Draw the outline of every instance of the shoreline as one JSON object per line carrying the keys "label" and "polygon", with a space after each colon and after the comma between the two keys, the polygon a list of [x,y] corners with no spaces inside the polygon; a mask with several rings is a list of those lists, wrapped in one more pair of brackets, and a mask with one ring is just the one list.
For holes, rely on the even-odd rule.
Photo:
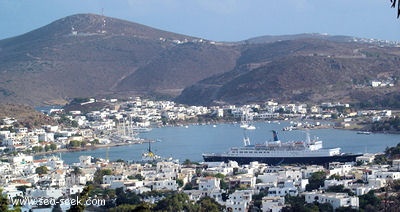
{"label": "shoreline", "polygon": [[140,142],[142,143],[115,143],[103,144],[99,144],[94,146],[86,147],[74,148],[70,149],[66,148],[45,152],[32,153],[29,155],[36,156],[40,156],[53,154],[67,152],[77,152],[93,150],[97,149],[113,147],[122,146],[133,145],[142,144],[145,142]]}
{"label": "shoreline", "polygon": [[[144,140],[140,142],[125,143],[127,142],[114,143],[104,144],[97,144],[93,146],[82,147],[76,148],[69,148],[71,149],[66,148],[45,152],[31,153],[28,155],[36,156],[51,155],[51,154],[71,152],[82,152],[92,150],[112,147],[123,146],[142,144],[148,142],[158,142],[154,140],[150,141],[151,140]],[[334,125],[327,125],[315,126],[307,129],[333,129],[342,130],[352,131],[356,132],[361,130],[357,128],[355,128],[335,127]],[[158,128],[171,127],[180,127],[194,125],[203,125],[203,124],[195,123],[187,123],[185,124],[179,124],[162,126],[158,126]],[[400,134],[400,132],[380,131],[378,132],[374,131],[373,134]],[[204,124],[205,125],[224,124],[237,124],[240,122],[225,122],[223,121],[221,122]],[[258,120],[254,122],[264,122],[264,120]],[[277,120],[278,122],[285,121],[289,121],[287,120]],[[302,130],[300,129],[295,129],[298,130]]]}

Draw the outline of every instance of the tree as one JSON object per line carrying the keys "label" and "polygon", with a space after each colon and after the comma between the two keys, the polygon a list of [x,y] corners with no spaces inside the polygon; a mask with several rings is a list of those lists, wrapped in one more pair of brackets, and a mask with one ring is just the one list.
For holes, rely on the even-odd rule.
{"label": "tree", "polygon": [[338,212],[358,212],[359,210],[349,207],[338,207],[340,208],[336,208],[335,211]]}
{"label": "tree", "polygon": [[86,186],[80,194],[79,194],[77,199],[78,199],[81,201],[76,203],[78,204],[72,204],[70,209],[67,211],[74,212],[80,212],[84,211],[85,207],[85,203],[89,197],[89,193],[91,189],[91,187],[90,186]]}
{"label": "tree", "polygon": [[94,175],[93,182],[98,185],[102,184],[104,174],[105,175],[110,175],[112,174],[112,170],[108,169],[100,169],[96,171]]}
{"label": "tree", "polygon": [[179,187],[183,187],[184,183],[182,179],[177,179],[176,182],[177,183]]}
{"label": "tree", "polygon": [[45,145],[45,152],[48,152],[50,149],[50,145]]}
{"label": "tree", "polygon": [[3,190],[1,188],[0,191],[0,211],[6,211],[8,210],[9,200],[6,196],[2,194]]}
{"label": "tree", "polygon": [[252,199],[254,203],[254,206],[258,208],[261,208],[262,206],[262,199],[263,197],[268,195],[268,191],[266,189],[262,189],[261,191],[260,189],[260,193],[252,195]]}
{"label": "tree", "polygon": [[188,159],[184,159],[186,160],[181,164],[187,166],[197,165],[199,164]]}
{"label": "tree", "polygon": [[186,183],[183,189],[184,190],[192,190],[193,188],[193,184],[191,182],[187,182],[189,183]]}
{"label": "tree", "polygon": [[[118,205],[117,207],[109,209],[110,212],[124,212],[137,211],[137,207],[136,205],[124,204],[122,205]],[[142,210],[145,211],[147,210]],[[150,211],[149,209],[148,211]]]}
{"label": "tree", "polygon": [[75,166],[74,165],[73,170],[71,173],[75,175],[75,176],[78,175],[82,174],[82,171],[79,167]]}
{"label": "tree", "polygon": [[196,203],[200,206],[200,210],[198,211],[207,212],[215,212],[224,211],[225,207],[219,204],[213,199],[209,197],[203,197]]}
{"label": "tree", "polygon": [[397,17],[398,19],[400,16],[400,0],[399,1],[395,0],[391,0],[392,5],[390,6],[393,8],[395,8],[396,6],[397,3]]}
{"label": "tree", "polygon": [[309,179],[309,184],[306,185],[306,191],[311,191],[315,189],[319,189],[320,187],[324,185],[324,182],[326,178],[326,173],[323,171],[318,171],[320,172],[316,172],[312,173]]}
{"label": "tree", "polygon": [[132,179],[130,180],[135,179],[136,179],[140,181],[143,181],[144,179],[144,177],[140,174],[135,174],[137,175],[132,176],[134,175],[128,176],[128,179]]}
{"label": "tree", "polygon": [[33,148],[32,146],[32,151],[35,152],[42,152],[43,151],[43,147],[41,146],[34,146]]}
{"label": "tree", "polygon": [[318,204],[319,211],[327,211],[325,212],[330,211],[334,211],[333,206],[331,204],[327,203],[321,203],[323,204]]}
{"label": "tree", "polygon": [[57,149],[57,145],[53,143],[50,144],[50,149],[53,151]]}
{"label": "tree", "polygon": [[40,175],[47,174],[48,172],[48,168],[45,166],[39,166],[41,167],[37,167],[35,170],[36,173]]}
{"label": "tree", "polygon": [[23,185],[21,186],[16,186],[17,190],[21,191],[25,194],[26,193],[26,189],[30,187],[29,186]]}
{"label": "tree", "polygon": [[140,199],[138,195],[132,192],[126,192],[122,189],[124,188],[117,188],[115,191],[117,197],[116,202],[116,204],[117,206],[127,204],[138,204],[141,202]]}
{"label": "tree", "polygon": [[359,196],[359,207],[362,209],[370,208],[371,209],[377,209],[380,203],[380,199],[379,198],[375,196],[373,189],[366,194]]}
{"label": "tree", "polygon": [[71,140],[69,144],[69,147],[73,148],[77,148],[81,146],[81,142],[76,140]]}
{"label": "tree", "polygon": [[170,195],[169,195],[165,198],[159,201],[153,210],[158,211],[166,211],[170,212],[181,211],[198,211],[196,206],[190,202],[188,194],[183,193],[174,193]]}
{"label": "tree", "polygon": [[351,196],[354,196],[354,194],[351,189],[347,188],[346,188],[342,185],[332,185],[334,186],[330,186],[326,191],[328,192],[341,193],[346,193]]}
{"label": "tree", "polygon": [[126,162],[122,159],[118,159],[114,162],[123,163],[124,163]]}
{"label": "tree", "polygon": [[282,211],[306,211],[305,206],[305,200],[304,196],[292,196],[288,195],[286,196],[285,197],[285,205],[289,205],[282,209]]}

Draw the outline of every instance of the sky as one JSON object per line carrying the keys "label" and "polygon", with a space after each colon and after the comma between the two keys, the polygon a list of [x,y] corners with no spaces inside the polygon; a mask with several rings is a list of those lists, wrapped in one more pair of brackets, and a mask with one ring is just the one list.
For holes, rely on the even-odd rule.
{"label": "sky", "polygon": [[283,35],[305,33],[326,33],[332,35],[346,35],[364,38],[370,38],[395,41],[400,41],[400,19],[396,18],[396,10],[390,7],[390,0],[37,0],[0,0],[0,39],[7,38],[23,34],[70,15],[85,13],[103,14],[106,16],[131,21],[164,30],[191,36],[217,41],[239,41],[263,35]]}

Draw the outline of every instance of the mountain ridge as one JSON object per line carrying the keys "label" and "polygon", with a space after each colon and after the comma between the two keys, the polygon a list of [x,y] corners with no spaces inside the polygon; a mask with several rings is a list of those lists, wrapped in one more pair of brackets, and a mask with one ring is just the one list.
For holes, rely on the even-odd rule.
{"label": "mountain ridge", "polygon": [[[347,77],[346,82],[349,87],[349,81],[367,81],[363,75],[367,76],[368,80],[378,79],[384,74],[397,79],[400,73],[392,67],[397,66],[400,53],[395,45],[378,41],[364,40],[347,36],[331,36],[320,34],[306,34],[275,36],[264,36],[243,41],[225,43],[164,31],[127,21],[93,14],[77,14],[57,20],[47,25],[27,33],[0,41],[0,102],[22,103],[30,105],[53,104],[63,104],[74,98],[81,97],[125,97],[129,95],[162,96],[189,104],[242,103],[253,101],[260,101],[274,97],[273,93],[265,91],[264,87],[271,92],[276,88],[266,86],[271,83],[264,79],[273,76],[266,74],[272,70],[282,92],[277,92],[284,101],[293,100],[318,101],[318,98],[299,98],[303,96],[319,96],[317,88],[305,92],[305,82],[318,85],[318,79],[326,79],[335,67],[345,71]],[[337,91],[331,98],[346,99],[354,102],[363,101],[355,94],[359,92],[352,87],[350,92]],[[334,81],[329,86],[340,87]],[[304,71],[311,64],[310,72]],[[264,90],[258,94],[254,89]],[[296,72],[293,67],[303,70]],[[322,68],[325,72],[317,71]],[[297,73],[297,77],[290,77]]]}

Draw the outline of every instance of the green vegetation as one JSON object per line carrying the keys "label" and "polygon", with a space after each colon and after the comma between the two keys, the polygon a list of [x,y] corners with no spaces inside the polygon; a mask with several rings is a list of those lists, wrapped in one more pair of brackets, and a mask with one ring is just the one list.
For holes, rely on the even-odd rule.
{"label": "green vegetation", "polygon": [[70,141],[68,146],[70,147],[68,148],[77,148],[81,146],[80,143],[81,142],[76,140],[72,140]]}
{"label": "green vegetation", "polygon": [[40,175],[47,174],[48,172],[48,168],[45,166],[39,166],[41,167],[37,167],[35,170],[35,174],[36,173]]}
{"label": "green vegetation", "polygon": [[268,195],[268,191],[266,190],[261,190],[260,193],[256,194],[255,193],[252,197],[253,202],[254,200],[254,206],[257,208],[261,208],[262,204],[262,199],[263,197]]}
{"label": "green vegetation", "polygon": [[305,203],[305,199],[304,196],[289,196],[289,195],[285,197],[285,203],[290,206],[287,206],[282,209],[283,212],[320,212],[318,211],[328,212],[333,211],[333,206],[328,203],[320,204],[316,203],[312,204]]}
{"label": "green vegetation", "polygon": [[377,155],[374,160],[374,163],[377,164],[391,164],[391,161],[394,159],[399,159],[400,157],[400,143],[399,143],[394,147],[387,147],[385,150],[384,154],[381,155]]}
{"label": "green vegetation", "polygon": [[306,191],[311,191],[317,189],[324,185],[324,181],[326,178],[326,173],[324,171],[321,171],[313,173],[312,174],[309,179],[309,184],[306,185]]}
{"label": "green vegetation", "polygon": [[373,211],[377,209],[379,208],[377,208],[380,204],[380,199],[376,197],[375,192],[372,190],[367,193],[367,194],[359,196],[359,207],[363,209],[369,209],[369,211]]}
{"label": "green vegetation", "polygon": [[174,194],[166,196],[167,197],[158,202],[156,206],[154,208],[155,211],[172,211],[170,212],[179,211],[196,211],[195,205],[191,203],[188,196],[186,194],[182,193],[174,193]]}
{"label": "green vegetation", "polygon": [[188,159],[184,159],[186,160],[181,164],[185,166],[199,165],[199,163],[198,162],[194,162]]}
{"label": "green vegetation", "polygon": [[137,174],[133,176],[128,176],[128,179],[132,179],[130,180],[135,179],[136,179],[140,181],[144,180],[144,178],[141,174]]}
{"label": "green vegetation", "polygon": [[36,146],[32,147],[32,152],[36,153],[41,152],[43,151],[43,147],[41,146]]}
{"label": "green vegetation", "polygon": [[213,198],[209,197],[203,197],[195,204],[199,206],[198,211],[207,212],[215,212],[224,211],[225,207],[216,202]]}
{"label": "green vegetation", "polygon": [[223,211],[224,207],[219,204],[213,199],[209,197],[204,197],[199,200],[199,201],[195,203],[189,200],[189,196],[187,194],[181,193],[172,193],[165,198],[158,202],[154,208],[153,207],[153,211],[169,211],[167,212],[184,211],[193,212],[202,211],[207,212],[205,211],[216,212]]}
{"label": "green vegetation", "polygon": [[352,191],[352,190],[348,188],[344,188],[344,186],[342,185],[334,185],[336,186],[331,186],[325,191],[329,192],[342,193],[346,193],[350,196],[354,196],[355,195]]}
{"label": "green vegetation", "polygon": [[177,183],[179,188],[183,187],[184,185],[184,183],[182,179],[177,179],[176,182]]}
{"label": "green vegetation", "polygon": [[378,122],[374,122],[371,127],[371,130],[375,132],[390,131],[396,132],[400,132],[400,117],[392,117],[388,119],[383,121]]}
{"label": "green vegetation", "polygon": [[72,120],[65,115],[67,114],[62,114],[58,120],[58,124],[61,125],[74,127],[78,127],[78,123],[74,120]]}
{"label": "green vegetation", "polygon": [[135,205],[141,203],[140,197],[136,194],[132,192],[125,192],[122,188],[118,188],[114,190],[117,198],[115,203],[118,205],[124,205],[131,204]]}
{"label": "green vegetation", "polygon": [[102,184],[103,176],[107,175],[111,175],[113,174],[112,170],[108,169],[100,169],[95,172],[93,181],[94,185],[98,185]]}
{"label": "green vegetation", "polygon": [[81,212],[85,210],[85,204],[84,206],[83,202],[84,204],[89,197],[89,194],[90,192],[93,188],[90,186],[86,186],[83,190],[78,196],[78,197],[82,204],[75,204],[71,205],[71,208],[67,211],[74,212]]}
{"label": "green vegetation", "polygon": [[0,211],[8,211],[9,200],[6,196],[2,194],[3,190],[1,188],[0,190]]}

